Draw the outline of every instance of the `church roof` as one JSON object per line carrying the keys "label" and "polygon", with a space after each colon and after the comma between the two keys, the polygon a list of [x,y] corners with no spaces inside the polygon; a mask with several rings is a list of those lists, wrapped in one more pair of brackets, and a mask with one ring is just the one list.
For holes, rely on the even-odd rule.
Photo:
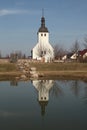
{"label": "church roof", "polygon": [[45,25],[45,18],[43,16],[41,19],[41,26],[38,31],[39,32],[48,32],[47,26],[46,28]]}

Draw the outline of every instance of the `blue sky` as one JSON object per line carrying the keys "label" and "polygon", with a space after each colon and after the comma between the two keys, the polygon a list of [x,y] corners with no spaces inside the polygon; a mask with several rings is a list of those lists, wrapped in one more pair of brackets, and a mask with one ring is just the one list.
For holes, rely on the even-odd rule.
{"label": "blue sky", "polygon": [[87,0],[0,0],[0,49],[1,53],[5,55],[15,51],[21,51],[27,55],[30,55],[30,50],[34,47],[37,42],[37,32],[39,28],[41,23],[40,22],[42,14],[42,8],[44,8],[44,14],[46,22],[46,26],[48,29],[50,33],[50,42],[52,45],[59,44],[67,49],[71,48],[72,44],[77,40],[79,41],[82,46],[82,44],[84,40],[84,38],[87,34]]}

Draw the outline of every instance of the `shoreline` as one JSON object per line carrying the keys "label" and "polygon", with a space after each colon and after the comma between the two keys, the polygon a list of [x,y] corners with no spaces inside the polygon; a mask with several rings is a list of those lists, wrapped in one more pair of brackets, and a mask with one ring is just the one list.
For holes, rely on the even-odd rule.
{"label": "shoreline", "polygon": [[43,74],[45,78],[47,78],[51,77],[53,79],[63,79],[67,80],[65,79],[70,80],[82,80],[87,81],[87,71],[41,71],[39,72]]}
{"label": "shoreline", "polygon": [[[69,71],[37,71],[37,72],[39,75],[38,79],[56,79],[54,80],[59,79],[63,80],[61,79],[66,80],[82,80],[87,82],[87,71],[71,71],[67,70]],[[9,72],[0,72],[0,81],[3,80],[7,80],[14,79],[15,81],[16,77],[20,77],[23,73],[19,71],[11,71]],[[30,81],[30,78],[29,79]]]}

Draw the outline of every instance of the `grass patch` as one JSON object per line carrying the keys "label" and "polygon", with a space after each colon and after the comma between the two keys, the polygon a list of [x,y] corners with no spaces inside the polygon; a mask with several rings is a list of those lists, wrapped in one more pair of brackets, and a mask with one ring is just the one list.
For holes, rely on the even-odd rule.
{"label": "grass patch", "polygon": [[32,66],[37,68],[38,71],[74,71],[72,70],[77,71],[87,71],[87,63],[30,63],[31,68]]}
{"label": "grass patch", "polygon": [[[32,63],[31,61],[30,66],[31,67],[36,67],[37,71],[87,71],[87,63]],[[17,71],[16,64],[12,63],[3,63],[5,64],[0,64],[0,72],[8,72]]]}

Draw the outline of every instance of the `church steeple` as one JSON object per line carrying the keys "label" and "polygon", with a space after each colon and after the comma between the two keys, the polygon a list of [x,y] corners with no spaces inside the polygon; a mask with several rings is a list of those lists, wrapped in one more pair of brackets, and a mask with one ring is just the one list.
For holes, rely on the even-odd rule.
{"label": "church steeple", "polygon": [[42,9],[42,14],[41,23],[41,27],[45,28],[43,27],[45,27],[45,22],[44,13],[44,9]]}
{"label": "church steeple", "polygon": [[42,17],[44,17],[44,9],[42,7]]}
{"label": "church steeple", "polygon": [[45,114],[45,107],[47,106],[48,102],[49,101],[39,101],[39,103],[41,107],[41,115],[44,116]]}
{"label": "church steeple", "polygon": [[41,27],[44,28],[45,28],[45,18],[43,16],[41,19]]}
{"label": "church steeple", "polygon": [[44,10],[42,10],[42,14],[41,23],[41,27],[40,27],[38,32],[48,32],[48,30],[45,26],[45,21],[44,14]]}

